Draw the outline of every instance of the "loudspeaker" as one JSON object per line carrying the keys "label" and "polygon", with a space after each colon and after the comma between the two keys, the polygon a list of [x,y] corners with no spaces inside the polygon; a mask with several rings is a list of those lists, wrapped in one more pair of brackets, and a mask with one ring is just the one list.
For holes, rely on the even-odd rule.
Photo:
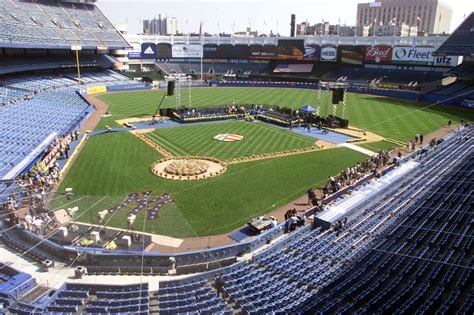
{"label": "loudspeaker", "polygon": [[167,96],[172,96],[174,93],[175,85],[175,81],[168,81],[167,90]]}
{"label": "loudspeaker", "polygon": [[342,88],[337,88],[333,90],[332,99],[332,104],[337,104],[341,101],[343,100],[344,96],[344,89]]}

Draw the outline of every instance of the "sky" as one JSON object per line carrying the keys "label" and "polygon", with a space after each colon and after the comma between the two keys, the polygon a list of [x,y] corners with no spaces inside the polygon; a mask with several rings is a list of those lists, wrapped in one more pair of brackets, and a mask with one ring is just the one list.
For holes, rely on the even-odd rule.
{"label": "sky", "polygon": [[[114,24],[127,24],[129,34],[136,34],[142,31],[142,20],[157,17],[159,13],[163,16],[177,17],[179,30],[184,33],[199,32],[199,24],[203,22],[203,32],[214,34],[221,32],[231,33],[245,30],[247,26],[267,34],[271,30],[284,36],[289,36],[290,14],[296,14],[296,23],[307,21],[314,25],[324,20],[334,24],[340,22],[349,25],[355,25],[357,6],[358,2],[373,2],[373,0],[366,1],[348,0],[215,0],[99,0],[98,5]],[[451,22],[451,32],[455,29],[470,12],[474,11],[474,0],[451,0],[444,2],[453,8],[453,16]]]}

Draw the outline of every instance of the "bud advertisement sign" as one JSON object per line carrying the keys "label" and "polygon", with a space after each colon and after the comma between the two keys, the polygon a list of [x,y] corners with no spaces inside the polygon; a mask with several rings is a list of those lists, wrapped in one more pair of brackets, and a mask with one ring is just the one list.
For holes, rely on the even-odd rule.
{"label": "bud advertisement sign", "polygon": [[172,57],[175,58],[202,58],[203,56],[203,46],[201,45],[194,45],[178,44],[174,44],[172,47]]}
{"label": "bud advertisement sign", "polygon": [[141,57],[144,59],[156,59],[157,53],[156,43],[147,42],[141,44]]}
{"label": "bud advertisement sign", "polygon": [[392,55],[392,63],[397,64],[434,64],[434,57],[432,54],[435,48],[431,47],[394,47]]}
{"label": "bud advertisement sign", "polygon": [[330,46],[326,46],[321,48],[321,61],[328,62],[336,62],[337,60],[337,51],[336,47]]}
{"label": "bud advertisement sign", "polygon": [[366,47],[365,52],[364,58],[365,62],[370,63],[390,63],[392,59],[392,47],[388,46],[374,46],[370,47]]}

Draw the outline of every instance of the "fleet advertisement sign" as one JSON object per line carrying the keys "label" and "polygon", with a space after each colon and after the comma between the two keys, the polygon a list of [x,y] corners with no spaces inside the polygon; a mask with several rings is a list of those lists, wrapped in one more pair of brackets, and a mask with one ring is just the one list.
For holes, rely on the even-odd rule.
{"label": "fleet advertisement sign", "polygon": [[332,46],[326,46],[321,48],[321,61],[328,62],[336,62],[337,60],[337,51],[336,47]]}
{"label": "fleet advertisement sign", "polygon": [[320,60],[321,54],[321,46],[317,45],[308,45],[304,46],[304,59],[307,60],[316,60],[314,61]]}
{"label": "fleet advertisement sign", "polygon": [[390,63],[392,60],[392,47],[388,46],[375,46],[371,47],[365,47],[364,61],[368,63]]}
{"label": "fleet advertisement sign", "polygon": [[202,58],[203,56],[203,46],[201,45],[194,45],[178,44],[174,44],[172,47],[172,57],[175,58]]}
{"label": "fleet advertisement sign", "polygon": [[433,64],[434,58],[433,54],[434,48],[432,47],[394,47],[392,54],[392,63],[397,64]]}
{"label": "fleet advertisement sign", "polygon": [[157,54],[156,45],[155,43],[147,42],[141,44],[141,55],[142,59],[156,59]]}

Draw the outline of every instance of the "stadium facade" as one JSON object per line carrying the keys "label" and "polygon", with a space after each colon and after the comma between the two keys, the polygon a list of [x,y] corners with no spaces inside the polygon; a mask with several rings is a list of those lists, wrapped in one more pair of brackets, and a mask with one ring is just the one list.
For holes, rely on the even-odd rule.
{"label": "stadium facade", "polygon": [[370,24],[371,26],[378,25],[388,26],[406,24],[410,26],[418,26],[418,31],[427,34],[449,34],[450,30],[452,13],[452,8],[441,0],[418,0],[414,1],[408,0],[375,0],[374,2],[364,3],[358,3],[356,23],[357,27],[361,28]]}

